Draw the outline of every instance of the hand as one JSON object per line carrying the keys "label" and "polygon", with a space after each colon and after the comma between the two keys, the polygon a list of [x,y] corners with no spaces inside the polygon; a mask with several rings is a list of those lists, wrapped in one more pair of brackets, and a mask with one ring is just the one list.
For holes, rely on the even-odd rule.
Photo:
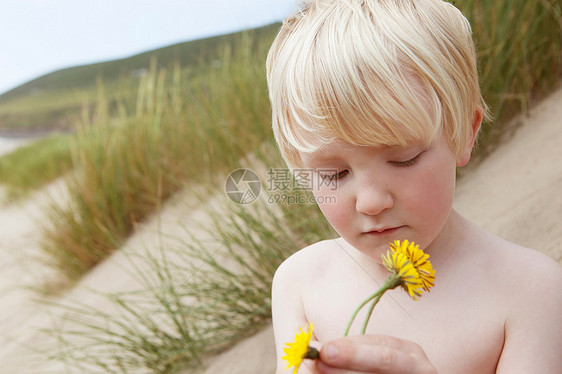
{"label": "hand", "polygon": [[316,369],[319,373],[326,374],[381,373],[391,373],[395,374],[404,373],[427,374],[437,374],[436,369],[429,361],[423,349],[417,344],[413,342],[387,336],[369,335],[361,335],[333,340],[323,345],[320,354],[320,360],[316,360]]}

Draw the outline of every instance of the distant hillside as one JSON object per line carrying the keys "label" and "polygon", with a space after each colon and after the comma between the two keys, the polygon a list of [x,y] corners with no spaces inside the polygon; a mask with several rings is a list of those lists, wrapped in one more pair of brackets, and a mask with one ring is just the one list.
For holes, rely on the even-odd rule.
{"label": "distant hillside", "polygon": [[[76,96],[80,93],[87,92],[95,92],[96,80],[98,76],[103,77],[104,84],[109,86],[121,77],[130,77],[135,75],[135,71],[148,67],[152,56],[165,66],[177,61],[183,67],[209,62],[218,57],[220,52],[220,46],[227,44],[232,44],[241,37],[242,32],[185,42],[141,53],[127,58],[68,68],[53,72],[32,80],[0,95],[0,134],[31,130],[36,131],[42,129],[65,129],[69,127],[69,116],[74,117],[82,104]],[[267,26],[245,31],[252,34],[252,40],[262,40],[262,38],[272,38],[280,26],[279,22]]]}

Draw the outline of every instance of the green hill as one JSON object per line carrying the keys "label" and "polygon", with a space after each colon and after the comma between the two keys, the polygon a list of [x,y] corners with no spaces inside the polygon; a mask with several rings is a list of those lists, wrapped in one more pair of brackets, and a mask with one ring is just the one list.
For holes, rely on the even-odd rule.
{"label": "green hill", "polygon": [[81,108],[94,100],[96,96],[96,80],[101,76],[111,100],[112,89],[135,91],[138,78],[149,65],[151,58],[155,58],[163,66],[169,66],[173,63],[178,63],[183,67],[195,67],[207,64],[219,57],[221,48],[227,45],[234,45],[244,32],[252,34],[251,40],[257,41],[263,38],[273,38],[274,33],[279,29],[280,24],[276,23],[256,29],[181,43],[145,52],[126,58],[80,66],[59,70],[34,79],[0,95],[0,134],[10,134],[57,130],[68,130],[79,117]]}

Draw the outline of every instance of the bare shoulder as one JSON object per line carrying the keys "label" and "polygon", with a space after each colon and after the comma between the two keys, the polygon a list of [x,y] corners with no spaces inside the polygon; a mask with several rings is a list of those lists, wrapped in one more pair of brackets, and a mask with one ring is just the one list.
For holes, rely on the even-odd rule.
{"label": "bare shoulder", "polygon": [[308,246],[298,251],[289,257],[280,265],[275,274],[274,279],[274,284],[280,282],[288,281],[289,277],[294,282],[300,283],[305,282],[309,279],[315,279],[318,275],[325,267],[326,263],[332,261],[334,256],[338,255],[338,247],[333,239],[321,241]]}
{"label": "bare shoulder", "polygon": [[[528,285],[524,288],[530,291],[534,287],[556,287],[559,289],[562,285],[562,267],[552,258],[537,250],[523,247],[500,238],[495,237],[490,241],[491,246],[486,249],[490,251],[488,258],[498,274],[496,275],[504,277],[507,283],[519,288],[523,288],[523,283]],[[515,283],[509,280],[517,280]]]}
{"label": "bare shoulder", "polygon": [[546,309],[555,310],[558,315],[562,312],[562,275],[562,268],[555,260],[539,251],[523,247],[503,240],[504,245],[498,247],[499,258],[495,261],[498,273],[503,279],[501,283],[510,294],[513,308],[511,315],[513,323],[518,318],[525,319],[530,318],[534,315],[537,319],[541,315],[545,318],[550,312]]}
{"label": "bare shoulder", "polygon": [[481,276],[495,281],[496,286],[511,287],[521,289],[524,283],[528,285],[555,285],[560,286],[562,281],[562,267],[552,258],[537,250],[523,247],[492,234],[474,225],[469,223],[466,237],[471,238],[465,241],[468,243],[462,256],[464,261],[469,262],[473,268],[477,268],[482,270]]}
{"label": "bare shoulder", "polygon": [[294,308],[291,312],[297,309],[302,311],[304,307],[302,303],[302,296],[306,286],[316,283],[322,276],[325,271],[326,263],[333,261],[337,245],[334,240],[324,240],[306,247],[298,251],[289,257],[279,266],[274,275],[272,287],[272,298],[274,318],[275,323],[275,313],[278,306],[283,305],[285,309]]}

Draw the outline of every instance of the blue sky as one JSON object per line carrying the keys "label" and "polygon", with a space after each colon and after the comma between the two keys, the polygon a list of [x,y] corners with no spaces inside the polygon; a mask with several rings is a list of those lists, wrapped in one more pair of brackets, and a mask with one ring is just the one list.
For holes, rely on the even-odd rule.
{"label": "blue sky", "polygon": [[125,57],[148,50],[184,41],[265,25],[283,19],[296,8],[299,0],[8,0],[0,0],[0,94],[31,79],[62,68]]}

